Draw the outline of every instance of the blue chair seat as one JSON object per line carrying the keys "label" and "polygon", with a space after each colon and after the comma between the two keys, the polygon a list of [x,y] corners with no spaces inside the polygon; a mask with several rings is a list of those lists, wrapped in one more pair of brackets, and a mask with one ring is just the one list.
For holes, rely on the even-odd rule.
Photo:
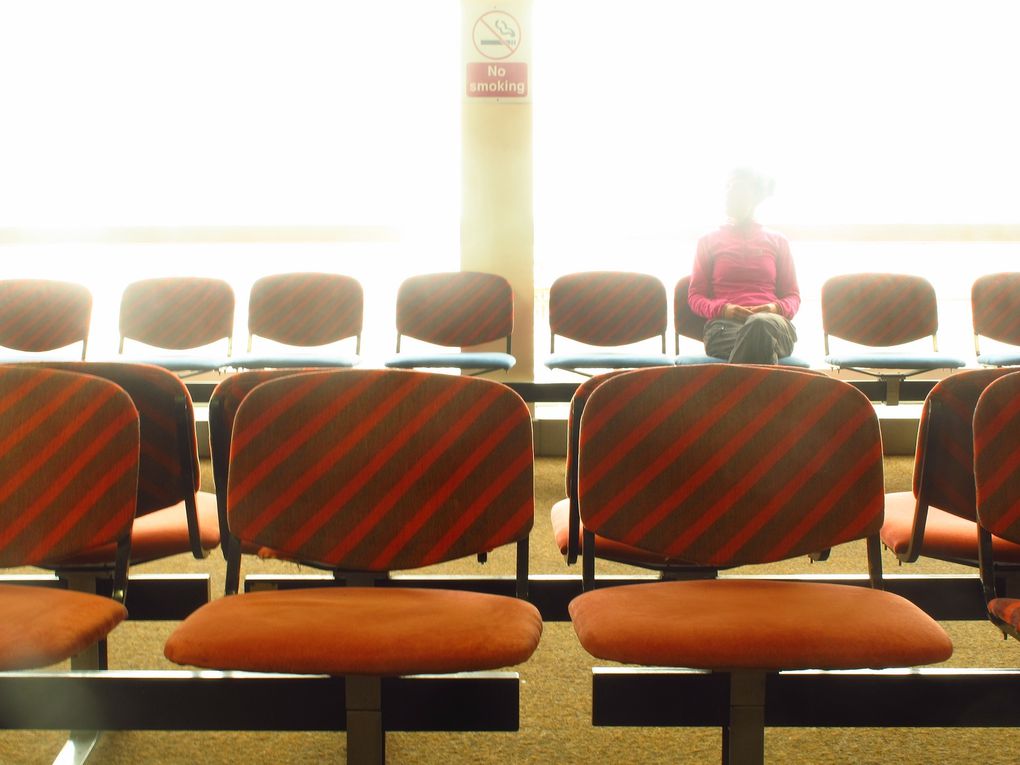
{"label": "blue chair seat", "polygon": [[825,362],[835,367],[889,370],[917,370],[954,369],[964,367],[966,363],[963,359],[934,353],[926,354],[914,354],[870,352],[866,353],[841,355],[830,355],[825,358]]}
{"label": "blue chair seat", "polygon": [[998,367],[1015,366],[1020,364],[1020,352],[1015,353],[993,354],[982,354],[977,357],[977,362],[982,365]]}
{"label": "blue chair seat", "polygon": [[360,361],[359,356],[296,354],[282,355],[250,355],[234,358],[229,361],[229,366],[238,369],[286,369],[309,368],[350,368],[356,366]]}
{"label": "blue chair seat", "polygon": [[668,366],[673,364],[672,357],[661,355],[641,355],[617,353],[590,353],[588,354],[557,354],[549,357],[545,362],[545,366],[550,369],[574,370],[579,369],[623,369]]}
{"label": "blue chair seat", "polygon": [[487,369],[496,369],[506,371],[512,368],[516,362],[515,357],[510,354],[498,352],[466,352],[460,353],[407,354],[395,356],[385,362],[385,367],[401,369],[432,368]]}
{"label": "blue chair seat", "polygon": [[[682,355],[676,357],[674,361],[675,365],[680,366],[715,363],[729,363],[726,359],[717,358],[704,355]],[[810,368],[811,364],[801,359],[793,356],[789,356],[778,359],[778,365],[801,368]]]}

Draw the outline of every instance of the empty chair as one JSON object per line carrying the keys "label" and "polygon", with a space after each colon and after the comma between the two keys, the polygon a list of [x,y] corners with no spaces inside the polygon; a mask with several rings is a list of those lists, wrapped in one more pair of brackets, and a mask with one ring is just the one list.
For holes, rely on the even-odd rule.
{"label": "empty chair", "polygon": [[384,746],[381,676],[452,673],[507,667],[529,659],[541,634],[541,614],[523,599],[477,593],[375,586],[389,571],[415,568],[514,544],[517,548],[517,595],[526,594],[528,534],[533,523],[533,456],[529,408],[507,387],[487,380],[400,370],[349,370],[290,376],[257,385],[241,403],[234,422],[227,504],[229,535],[226,591],[238,590],[241,542],[267,546],[287,557],[332,570],[348,586],[319,589],[256,592],[217,599],[195,612],[169,637],[165,652],[171,661],[205,668],[345,676],[349,762],[382,762]]}
{"label": "empty chair", "polygon": [[[114,550],[113,599],[71,589],[0,584],[0,604],[5,618],[0,622],[0,671],[40,668],[71,658],[73,668],[96,669],[100,664],[101,642],[127,615],[124,607],[132,520],[134,516],[139,455],[139,422],[132,401],[116,384],[90,376],[21,365],[0,368],[0,423],[3,432],[0,467],[0,566],[42,565],[49,560],[73,556],[82,550],[108,545]],[[67,743],[59,761],[80,761],[95,742],[95,733],[77,732]]]}
{"label": "empty chair", "polygon": [[[894,492],[886,496],[885,518],[881,532],[882,542],[903,562],[914,562],[920,556],[942,559],[976,566],[978,561],[973,443],[974,439],[973,423],[975,408],[983,391],[1001,377],[1011,373],[1008,369],[963,370],[937,383],[926,398],[920,416],[914,466],[912,491]],[[996,556],[1000,563],[1020,563],[1020,545],[995,537]]]}
{"label": "empty chair", "polygon": [[1000,367],[1020,365],[1020,348],[990,353],[982,353],[980,346],[980,336],[1014,346],[1020,346],[1020,272],[984,275],[972,284],[971,299],[975,347],[978,364]]}
{"label": "empty chair", "polygon": [[[568,370],[584,374],[583,370],[627,369],[672,364],[673,360],[666,356],[667,301],[665,288],[658,278],[646,274],[614,271],[567,274],[556,279],[549,292],[549,318],[551,334],[550,357],[544,362],[548,368]],[[615,347],[633,344],[659,336],[661,340],[661,353],[607,351],[603,350],[557,354],[555,344],[558,336],[591,346]]]}
{"label": "empty chair", "polygon": [[179,351],[197,349],[222,340],[226,340],[226,352],[223,356],[203,353],[181,354],[177,353],[136,358],[130,360],[158,365],[176,372],[199,372],[215,370],[227,364],[231,351],[235,303],[233,290],[227,282],[218,279],[197,277],[168,277],[141,280],[127,285],[122,297],[119,317],[120,339],[118,352],[123,354],[127,338],[159,349]]}
{"label": "empty chair", "polygon": [[1003,633],[1020,639],[1020,599],[1013,593],[998,593],[995,563],[998,559],[998,551],[992,543],[995,537],[1020,545],[1020,457],[1020,374],[1015,373],[1000,378],[988,386],[979,399],[974,418],[974,457],[981,574],[990,619]]}
{"label": "empty chair", "polygon": [[[417,275],[404,280],[398,290],[396,313],[397,336],[396,355],[385,362],[386,367],[403,369],[426,368],[454,368],[470,371],[475,375],[498,370],[507,371],[517,362],[511,353],[514,322],[514,298],[512,286],[504,277],[495,274],[463,271]],[[504,340],[506,352],[431,351],[410,353],[402,352],[401,339],[405,336],[434,345],[461,348]]]}
{"label": "empty chair", "polygon": [[[890,405],[898,404],[901,382],[908,377],[938,369],[955,369],[965,366],[963,359],[939,354],[937,346],[938,315],[935,290],[924,277],[902,274],[861,273],[835,276],[823,284],[821,299],[826,362],[841,370],[845,369],[877,378],[885,383],[886,391],[884,399]],[[875,348],[891,349],[931,336],[933,352],[918,352],[902,350],[875,350]],[[830,354],[829,336],[870,348]]]}
{"label": "empty chair", "polygon": [[83,361],[86,355],[93,297],[86,287],[74,283],[37,279],[0,280],[0,346],[18,351],[36,353],[53,351],[81,342],[81,357]]}
{"label": "empty chair", "polygon": [[[286,273],[263,277],[253,284],[249,297],[247,355],[231,359],[231,367],[243,369],[329,367],[351,367],[357,364],[360,351],[363,319],[363,288],[357,280],[345,275],[325,273]],[[255,337],[294,347],[287,349],[277,349],[270,353],[251,353]],[[355,338],[354,353],[340,353],[330,346],[348,338]]]}
{"label": "empty chair", "polygon": [[[583,580],[587,591],[570,603],[570,614],[581,645],[596,658],[639,665],[707,670],[728,676],[730,719],[724,730],[724,756],[729,762],[762,763],[766,677],[781,670],[883,668],[940,662],[952,654],[952,644],[940,626],[909,601],[881,590],[880,529],[883,505],[882,447],[877,418],[871,403],[850,384],[823,376],[760,366],[706,365],[641,370],[606,381],[589,398],[581,424],[578,485],[579,507],[585,532]],[[589,540],[595,534],[709,567],[777,561],[866,538],[871,587],[753,579],[671,581],[593,589],[595,561]]]}
{"label": "empty chair", "polygon": [[[604,382],[633,370],[617,370],[590,378],[580,385],[571,399],[568,421],[568,433],[565,476],[567,497],[555,503],[550,513],[554,540],[569,566],[575,563],[582,547],[584,530],[580,518],[577,488],[581,424],[586,404],[593,392]],[[597,535],[593,537],[596,557],[662,571],[669,576],[689,576],[697,570],[701,576],[707,573],[705,567],[692,566],[690,562]],[[821,374],[810,370],[805,374]],[[590,428],[599,426],[590,424]]]}
{"label": "empty chair", "polygon": [[[141,453],[138,470],[136,516],[131,531],[132,563],[140,563],[189,552],[198,559],[220,544],[215,494],[199,491],[200,472],[193,404],[185,384],[170,371],[157,366],[114,362],[52,362],[45,367],[90,375],[115,383],[130,396],[140,420]],[[61,573],[76,569],[105,571],[114,561],[114,547],[108,543],[79,550],[74,556],[48,562]]]}
{"label": "empty chair", "polygon": [[[674,318],[676,365],[682,365],[725,362],[728,360],[704,355],[703,337],[706,319],[694,313],[688,302],[688,294],[691,277],[686,275],[678,281],[674,290]],[[701,344],[701,353],[680,354],[680,335],[694,340]],[[809,363],[794,356],[781,357],[778,362],[782,366],[809,368]]]}

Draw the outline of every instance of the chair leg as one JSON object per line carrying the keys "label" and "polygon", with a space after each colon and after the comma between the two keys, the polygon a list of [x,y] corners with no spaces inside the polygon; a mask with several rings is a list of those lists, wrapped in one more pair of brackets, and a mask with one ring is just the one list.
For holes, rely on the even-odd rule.
{"label": "chair leg", "polygon": [[886,390],[885,403],[889,406],[897,406],[900,402],[900,391],[903,378],[899,376],[886,376],[879,378],[886,383]]}
{"label": "chair leg", "polygon": [[730,677],[730,710],[729,725],[723,730],[722,765],[764,765],[764,724],[765,674],[761,672],[731,672]]}
{"label": "chair leg", "polygon": [[99,739],[100,731],[72,731],[57,757],[54,761],[54,765],[84,765]]}
{"label": "chair leg", "polygon": [[[84,765],[97,743],[101,735],[101,731],[71,731],[66,742],[55,760],[53,765]],[[103,639],[93,644],[80,653],[70,659],[71,670],[108,670],[107,640]],[[71,590],[96,594],[97,584],[96,577],[91,574],[64,575]]]}
{"label": "chair leg", "polygon": [[347,765],[383,765],[385,761],[385,734],[382,724],[381,701],[381,677],[347,676],[345,680],[346,690],[347,750]]}

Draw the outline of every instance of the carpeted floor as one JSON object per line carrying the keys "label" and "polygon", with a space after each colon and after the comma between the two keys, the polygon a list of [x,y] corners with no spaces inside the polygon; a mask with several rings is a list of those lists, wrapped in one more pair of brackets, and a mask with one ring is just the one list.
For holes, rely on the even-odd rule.
{"label": "carpeted floor", "polygon": [[[719,763],[721,738],[717,730],[687,729],[595,729],[590,726],[590,658],[578,645],[569,623],[546,623],[540,648],[533,658],[519,669],[522,681],[521,731],[513,734],[388,734],[388,763],[433,763],[437,765],[529,763]],[[768,729],[765,750],[770,763],[823,763],[856,764],[897,762],[901,765],[936,763],[1017,763],[1015,748],[994,743],[1000,735],[1015,736],[1015,732],[990,729]],[[344,735],[340,734],[221,733],[136,733],[106,733],[90,761],[118,765],[129,763],[309,763],[344,760]],[[537,514],[530,552],[532,573],[562,573],[566,568],[551,540],[547,511],[563,494],[563,460],[545,457],[538,461],[536,483]],[[1005,642],[987,622],[945,622],[957,649],[951,665],[979,667],[1020,666],[1020,643]],[[175,625],[171,623],[127,622],[109,640],[111,668],[172,668],[162,655],[162,644]],[[33,765],[51,762],[63,740],[62,734],[46,732],[0,732],[0,764]],[[864,572],[863,545],[848,545],[821,565],[795,560],[756,569],[767,571],[802,572],[822,566],[829,572]],[[139,571],[166,572],[207,571],[213,576],[213,595],[222,592],[223,559],[215,555],[201,562],[184,556],[135,569]],[[887,490],[909,489],[911,459],[891,457],[886,462]],[[244,571],[298,572],[298,567],[282,562],[246,560]],[[959,566],[926,560],[910,568],[917,573],[945,573],[965,570]],[[513,556],[502,552],[492,555],[484,571],[510,573]],[[479,572],[474,560],[436,567],[447,573]],[[626,566],[599,566],[600,573],[623,572]],[[895,559],[887,556],[886,571],[896,570]]]}

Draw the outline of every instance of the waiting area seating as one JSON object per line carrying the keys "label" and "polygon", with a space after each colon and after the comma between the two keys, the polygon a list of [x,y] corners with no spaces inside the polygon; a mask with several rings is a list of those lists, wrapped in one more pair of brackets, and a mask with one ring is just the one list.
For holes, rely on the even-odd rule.
{"label": "waiting area seating", "polygon": [[982,353],[980,346],[980,336],[1013,346],[1020,346],[1020,273],[997,273],[980,276],[972,285],[971,300],[976,355],[979,364],[999,367],[1020,365],[1020,347],[993,353]]}
{"label": "waiting area seating", "polygon": [[[361,364],[365,300],[360,282],[345,274],[297,272],[266,275],[252,285],[247,305],[248,340],[246,353],[231,355],[235,300],[232,287],[220,278],[168,277],[136,281],[125,288],[119,308],[119,358],[162,366],[183,375],[265,368],[343,368]],[[604,370],[718,362],[703,353],[704,320],[691,311],[686,298],[691,277],[680,277],[673,289],[674,355],[666,355],[665,336],[669,322],[665,289],[655,276],[621,271],[591,271],[558,277],[549,293],[550,356],[542,360],[547,368],[567,370],[590,376]],[[938,309],[934,288],[923,277],[907,274],[862,273],[834,276],[822,287],[821,304],[826,362],[834,369],[876,378],[884,387],[883,401],[898,404],[905,379],[923,374],[966,366],[964,358],[937,351]],[[396,303],[397,354],[371,362],[392,368],[457,369],[473,375],[513,369],[514,293],[506,278],[492,273],[453,272],[410,276],[401,284]],[[50,280],[14,279],[0,282],[0,345],[20,354],[5,361],[26,360],[28,354],[53,354],[81,342],[80,358],[85,359],[90,333],[92,298],[85,286]],[[971,305],[977,364],[986,366],[1020,365],[1017,313],[1020,273],[996,273],[979,277],[971,287]],[[795,355],[778,361],[780,365],[811,368],[811,362]],[[505,350],[478,350],[473,347],[499,342]],[[917,348],[930,335],[933,351]],[[660,336],[660,351],[644,348]],[[557,337],[573,345],[557,351]],[[225,354],[215,347],[225,341]],[[692,340],[683,348],[681,337]]]}
{"label": "waiting area seating", "polygon": [[[899,404],[900,386],[904,379],[928,371],[940,369],[957,369],[966,365],[963,359],[939,354],[937,344],[938,316],[936,295],[931,283],[919,275],[861,273],[836,276],[826,281],[822,288],[821,301],[826,362],[837,369],[853,371],[877,378],[886,384],[885,402],[890,405]],[[918,352],[903,350],[883,350],[905,345],[927,337],[932,339],[932,352]],[[830,336],[867,348],[830,354]]]}
{"label": "waiting area seating", "polygon": [[[257,370],[222,380],[209,403],[214,467],[224,505],[227,593],[185,619],[165,646],[168,657],[185,665],[227,671],[0,671],[0,723],[5,726],[108,730],[346,730],[349,761],[384,761],[386,730],[516,730],[521,708],[517,673],[500,669],[529,660],[545,620],[574,619],[577,635],[592,655],[653,666],[594,668],[592,708],[594,724],[723,726],[726,761],[759,763],[764,725],[1010,725],[1020,719],[1015,670],[841,671],[842,667],[909,666],[943,659],[950,647],[943,631],[910,600],[863,584],[903,589],[876,561],[883,498],[881,445],[873,406],[853,386],[812,370],[713,364],[615,371],[579,385],[566,475],[577,521],[563,542],[585,561],[580,576],[528,576],[534,485],[530,414],[511,384],[403,370]],[[764,577],[730,572],[732,566],[804,555],[822,559],[825,551],[850,540],[866,548],[871,566],[862,577]],[[305,563],[326,572],[302,589],[241,578],[244,551]],[[422,566],[490,553],[514,565],[514,576],[470,577],[406,573]],[[621,577],[596,575],[597,558],[639,563],[662,574]],[[975,373],[1008,380],[1006,370]],[[903,701],[924,695],[923,710]],[[181,381],[166,370],[155,370],[179,387]],[[1005,699],[989,712],[987,699]]]}
{"label": "waiting area seating", "polygon": [[[247,354],[231,359],[230,366],[240,369],[326,367],[350,367],[358,365],[364,312],[364,298],[361,284],[351,277],[339,274],[315,273],[286,273],[262,277],[253,284],[249,297]],[[275,353],[251,353],[255,337],[290,346]],[[334,344],[353,337],[356,341],[354,354],[335,353]]]}
{"label": "waiting area seating", "polygon": [[141,280],[128,285],[121,299],[119,320],[120,338],[118,353],[123,354],[127,339],[158,349],[176,351],[191,350],[226,340],[225,356],[212,356],[195,353],[185,355],[177,353],[131,358],[132,361],[155,364],[176,372],[189,373],[217,370],[227,365],[231,353],[235,302],[233,290],[227,282],[219,279],[196,277],[167,277]]}
{"label": "waiting area seating", "polygon": [[[138,416],[141,446],[137,472],[136,516],[131,526],[131,564],[160,561],[186,553],[200,560],[221,543],[214,493],[199,491],[200,473],[194,406],[185,383],[170,371],[157,366],[116,362],[40,362],[20,367],[56,369],[106,380],[116,385],[129,396]],[[209,574],[149,573],[132,584],[128,603],[133,618],[164,620],[181,618],[209,598]],[[117,563],[115,546],[107,542],[79,550],[75,555],[46,561],[45,567],[52,570],[60,580],[95,593],[109,591]],[[99,664],[105,666],[105,646]]]}
{"label": "waiting area seating", "polygon": [[68,282],[40,279],[0,279],[0,347],[28,353],[40,353],[59,349],[81,343],[80,359],[84,360],[86,356],[92,309],[92,295],[84,286]]}
{"label": "waiting area seating", "polygon": [[[767,676],[785,670],[899,667],[942,662],[952,654],[952,644],[941,627],[912,603],[883,591],[878,532],[882,521],[883,483],[881,440],[873,407],[859,392],[841,381],[782,369],[713,365],[635,371],[607,381],[591,394],[581,423],[578,486],[580,514],[585,528],[585,593],[570,603],[572,622],[583,647],[597,658],[637,665],[698,669],[728,675],[730,716],[723,732],[723,758],[728,763],[763,763]],[[856,539],[867,539],[871,588],[791,582],[745,581],[672,581],[595,589],[594,534],[708,567],[758,563],[818,552]]]}
{"label": "waiting area seating", "polygon": [[[548,368],[572,371],[588,376],[595,370],[638,368],[671,364],[672,360],[666,354],[667,303],[665,288],[659,279],[647,274],[609,271],[601,272],[594,271],[564,275],[554,281],[549,294],[550,356],[544,362]],[[557,336],[588,345],[605,348],[635,344],[659,336],[661,340],[661,353],[624,352],[603,350],[571,353],[556,353],[555,345]]]}
{"label": "waiting area seating", "polygon": [[1014,593],[1002,592],[995,563],[1001,559],[993,540],[1000,538],[1020,546],[1020,482],[1016,481],[1020,455],[1020,374],[1015,373],[1000,378],[988,386],[981,395],[974,416],[974,454],[981,574],[990,620],[1004,633],[1020,640],[1020,598]]}
{"label": "waiting area seating", "polygon": [[227,513],[229,532],[227,594],[238,592],[241,542],[263,545],[286,556],[334,571],[347,587],[243,594],[218,599],[189,616],[167,641],[166,654],[173,662],[215,669],[345,676],[349,763],[385,761],[382,676],[477,671],[510,666],[527,660],[538,645],[542,617],[523,599],[443,590],[411,590],[373,586],[391,570],[417,567],[517,544],[519,595],[526,593],[528,536],[533,520],[533,460],[529,411],[519,397],[495,382],[406,371],[350,371],[284,377],[258,385],[243,399],[234,422]]}
{"label": "waiting area seating", "polygon": [[[118,385],[95,376],[21,365],[0,368],[0,418],[4,423],[0,465],[0,557],[1,566],[48,565],[50,561],[71,559],[96,549],[111,549],[112,597],[98,596],[92,588],[58,588],[0,584],[0,604],[5,618],[0,622],[0,671],[40,668],[69,659],[73,669],[98,669],[105,665],[105,638],[127,615],[125,603],[132,522],[135,514],[140,446],[138,416],[130,398]],[[94,734],[79,731],[69,739],[60,757],[73,762],[86,755],[95,741]]]}
{"label": "waiting area seating", "polygon": [[[882,542],[903,562],[915,562],[920,555],[977,566],[978,556],[976,521],[975,468],[973,446],[975,409],[985,389],[1012,371],[1008,369],[961,370],[938,382],[927,397],[921,411],[914,463],[912,491],[890,493],[886,496],[885,517],[881,532]],[[997,537],[994,542],[999,563],[1020,564],[1020,545]]]}
{"label": "waiting area seating", "polygon": [[[514,299],[512,286],[504,277],[493,274],[466,271],[418,275],[403,281],[398,292],[396,310],[396,324],[397,328],[396,355],[385,361],[385,367],[402,369],[429,368],[458,368],[476,375],[494,371],[507,371],[517,364],[512,352],[512,336],[514,324]],[[401,353],[401,340],[404,336],[435,345],[461,348],[457,351]],[[475,346],[496,341],[505,341],[505,352],[464,351],[463,347]]]}

